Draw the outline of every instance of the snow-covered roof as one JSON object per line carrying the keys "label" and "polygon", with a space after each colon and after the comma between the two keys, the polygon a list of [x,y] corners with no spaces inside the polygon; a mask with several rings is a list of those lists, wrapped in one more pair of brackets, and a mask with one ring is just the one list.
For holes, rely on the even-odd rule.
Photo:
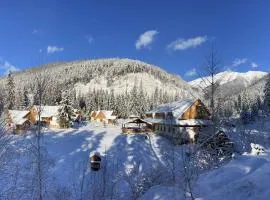
{"label": "snow-covered roof", "polygon": [[184,112],[195,102],[194,100],[186,99],[187,100],[182,100],[169,103],[160,105],[155,108],[147,113],[167,113],[172,112],[173,116],[177,119],[181,117]]}
{"label": "snow-covered roof", "polygon": [[130,117],[128,118],[139,118],[139,116],[134,114],[132,114],[128,116]]}
{"label": "snow-covered roof", "polygon": [[129,119],[123,122],[123,124],[134,123],[140,122],[150,124],[152,124],[152,122],[148,121],[149,120],[139,118],[135,118],[133,119]]}
{"label": "snow-covered roof", "polygon": [[145,119],[143,120],[151,124],[163,124],[172,125],[189,126],[196,126],[207,125],[211,125],[213,124],[211,120],[207,120],[193,119],[186,120],[168,119]]}
{"label": "snow-covered roof", "polygon": [[7,111],[9,112],[11,119],[13,124],[17,125],[21,125],[26,121],[29,119],[25,118],[27,114],[29,114],[30,111],[13,110],[12,110]]}
{"label": "snow-covered roof", "polygon": [[110,119],[113,120],[117,118],[117,116],[112,115],[107,117],[106,118],[106,119]]}
{"label": "snow-covered roof", "polygon": [[91,114],[91,116],[93,112],[96,112],[96,115],[94,116],[96,116],[101,112],[104,114],[106,119],[116,119],[117,116],[113,116],[112,113],[113,115],[113,111],[111,110],[99,110],[97,111],[92,111]]}
{"label": "snow-covered roof", "polygon": [[90,115],[92,116],[93,113],[96,112],[97,115],[98,111],[92,111],[91,111]]}
{"label": "snow-covered roof", "polygon": [[113,114],[113,111],[109,110],[102,110],[99,112],[102,112],[105,116],[107,118]]}
{"label": "snow-covered roof", "polygon": [[[56,116],[58,115],[58,111],[60,107],[61,106],[49,106],[45,105],[47,106],[41,106],[41,117],[51,117]],[[40,106],[35,106],[38,111],[39,107]]]}

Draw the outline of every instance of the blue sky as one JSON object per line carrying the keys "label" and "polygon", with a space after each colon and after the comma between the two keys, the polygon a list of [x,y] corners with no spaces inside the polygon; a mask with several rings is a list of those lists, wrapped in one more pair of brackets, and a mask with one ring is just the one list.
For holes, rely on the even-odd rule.
{"label": "blue sky", "polygon": [[63,1],[38,1],[34,0],[16,1],[1,0],[0,5],[0,74],[4,75],[9,70],[22,70],[26,68],[56,61],[68,61],[73,60],[115,57],[137,59],[156,65],[170,72],[178,74],[187,81],[197,77],[198,72],[202,71],[205,61],[205,56],[208,55],[213,41],[220,60],[220,70],[229,69],[243,72],[251,70],[268,71],[270,64],[270,39],[270,1],[179,1],[145,1],[141,0],[133,1],[122,0],[106,1],[73,1],[69,0]]}

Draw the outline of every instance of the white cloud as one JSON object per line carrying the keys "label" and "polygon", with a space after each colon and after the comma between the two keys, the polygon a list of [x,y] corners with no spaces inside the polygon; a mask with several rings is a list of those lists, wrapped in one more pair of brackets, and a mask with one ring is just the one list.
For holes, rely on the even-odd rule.
{"label": "white cloud", "polygon": [[158,31],[154,30],[150,30],[148,31],[147,31],[139,36],[139,39],[136,41],[135,46],[137,50],[140,50],[141,48],[145,48],[152,44],[155,36],[158,34]]}
{"label": "white cloud", "polygon": [[2,60],[1,58],[0,61],[0,69],[4,70],[4,74],[6,75],[10,72],[13,72],[21,70],[10,63],[10,62]]}
{"label": "white cloud", "polygon": [[37,34],[39,31],[36,29],[35,28],[32,32],[32,34]]}
{"label": "white cloud", "polygon": [[87,36],[85,37],[89,44],[92,44],[94,40],[95,39],[91,36]]}
{"label": "white cloud", "polygon": [[232,68],[237,67],[241,65],[246,65],[251,67],[252,68],[256,68],[260,66],[256,63],[254,62],[253,62],[250,60],[246,58],[237,58],[234,60],[233,61],[231,66],[227,66],[227,67]]}
{"label": "white cloud", "polygon": [[52,46],[48,46],[47,48],[47,52],[48,54],[57,52],[61,52],[65,49],[62,47]]}
{"label": "white cloud", "polygon": [[246,64],[248,61],[248,59],[246,58],[241,58],[243,59],[236,58],[232,63],[232,67],[236,67],[240,65]]}
{"label": "white cloud", "polygon": [[257,63],[253,62],[251,62],[251,67],[253,68],[257,68],[259,65]]}
{"label": "white cloud", "polygon": [[182,39],[178,39],[172,42],[167,46],[169,49],[176,50],[185,50],[191,48],[195,48],[201,45],[205,42],[207,41],[207,36],[199,36],[197,37],[185,39],[181,38]]}
{"label": "white cloud", "polygon": [[197,71],[196,68],[192,68],[192,69],[186,72],[185,75],[185,76],[190,77],[196,76],[197,75]]}

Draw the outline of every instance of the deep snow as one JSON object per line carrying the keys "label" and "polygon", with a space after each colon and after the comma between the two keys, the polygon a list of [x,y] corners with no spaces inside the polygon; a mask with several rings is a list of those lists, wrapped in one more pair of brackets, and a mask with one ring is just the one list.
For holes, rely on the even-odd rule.
{"label": "deep snow", "polygon": [[[49,156],[54,162],[50,169],[50,173],[53,177],[53,182],[47,182],[55,187],[66,188],[73,194],[68,195],[69,199],[80,199],[80,195],[86,196],[86,199],[100,199],[99,193],[104,192],[105,199],[157,199],[161,200],[174,199],[185,199],[185,194],[180,184],[171,182],[172,154],[172,146],[168,140],[159,136],[153,135],[146,137],[143,135],[125,135],[121,134],[121,127],[108,125],[106,128],[102,124],[94,123],[89,123],[85,126],[81,126],[76,129],[59,130],[44,130],[44,134],[42,138],[42,145],[47,149]],[[267,149],[264,155],[255,155],[247,153],[243,155],[237,155],[227,164],[211,171],[207,171],[199,176],[194,188],[194,196],[198,199],[270,199],[270,193],[269,187],[270,181],[270,159],[269,152]],[[24,136],[14,136],[14,146],[21,157],[15,161],[21,161],[27,146],[32,140],[32,135]],[[100,171],[96,172],[89,170],[88,157],[98,151],[102,156],[103,163]],[[7,179],[1,177],[0,180],[2,191],[9,185]],[[84,180],[84,186],[80,187],[83,179],[83,170],[86,170]],[[21,162],[22,171],[27,162]],[[179,174],[175,181],[181,182],[181,178]],[[176,163],[177,167],[181,165],[181,160]],[[19,199],[25,199],[22,194]],[[183,147],[176,147],[178,151]],[[137,188],[133,189],[136,183]]]}

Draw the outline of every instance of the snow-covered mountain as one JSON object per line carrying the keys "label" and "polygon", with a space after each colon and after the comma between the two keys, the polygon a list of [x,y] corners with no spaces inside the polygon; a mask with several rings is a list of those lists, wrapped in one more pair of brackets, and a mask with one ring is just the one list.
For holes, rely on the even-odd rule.
{"label": "snow-covered mountain", "polygon": [[[235,95],[241,92],[247,88],[259,82],[264,78],[267,73],[266,72],[258,71],[249,71],[244,73],[238,72],[229,71],[225,71],[220,73],[219,73],[214,76],[214,81],[219,85],[218,89],[221,96],[222,97],[233,95]],[[206,88],[210,86],[210,82],[206,80],[211,80],[211,77],[202,77],[204,78],[199,78],[189,82],[189,84],[193,87],[200,89],[198,90],[204,89],[208,89]]]}
{"label": "snow-covered mountain", "polygon": [[[229,71],[225,71],[215,75],[215,81],[216,81],[221,85],[229,84],[233,83],[237,84],[241,84],[246,87],[250,85],[263,77],[267,74],[266,72],[258,71],[249,71],[244,73],[238,72]],[[199,78],[189,82],[189,84],[195,87],[201,87],[205,88],[205,87],[209,86],[209,83],[202,80],[205,79],[209,79],[210,81],[210,77],[202,77],[204,78]]]}
{"label": "snow-covered mountain", "polygon": [[[37,90],[36,78],[45,78],[47,86],[44,93],[44,104],[53,105],[61,96],[61,92],[67,89],[70,90],[75,89],[77,95],[84,96],[89,95],[94,91],[101,90],[109,93],[113,90],[115,95],[119,95],[132,90],[136,86],[138,90],[142,89],[149,97],[155,93],[161,98],[172,97],[177,99],[182,98],[189,98],[194,97],[194,89],[186,82],[177,75],[171,74],[160,68],[159,67],[136,60],[126,59],[113,58],[109,59],[83,60],[70,62],[56,63],[46,65],[19,72],[13,74],[15,84],[16,98],[18,97],[18,102],[20,101],[21,97],[19,97],[26,89],[34,95]],[[0,78],[0,89],[4,94],[6,82],[6,78]]]}

